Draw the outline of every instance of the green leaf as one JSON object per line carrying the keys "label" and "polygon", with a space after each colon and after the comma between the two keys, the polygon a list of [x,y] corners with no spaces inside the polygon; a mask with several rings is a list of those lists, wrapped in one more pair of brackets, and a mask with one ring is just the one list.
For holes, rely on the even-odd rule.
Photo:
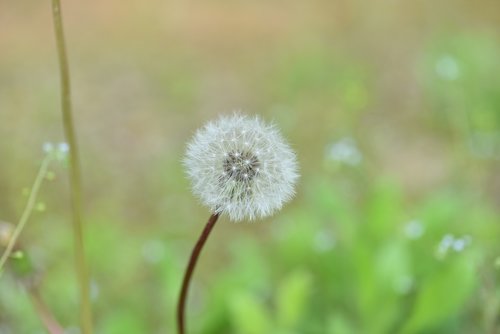
{"label": "green leaf", "polygon": [[279,286],[276,299],[278,322],[281,327],[289,328],[290,329],[296,326],[304,312],[307,306],[308,298],[311,292],[311,285],[312,281],[311,276],[308,272],[302,271],[296,271],[287,277]]}
{"label": "green leaf", "polygon": [[327,333],[330,334],[349,334],[356,333],[355,329],[353,327],[352,323],[346,317],[341,314],[336,314],[329,319],[327,327],[328,329]]}
{"label": "green leaf", "polygon": [[424,330],[435,326],[453,315],[457,315],[471,293],[475,284],[475,272],[473,264],[470,257],[463,257],[451,263],[447,264],[443,264],[443,269],[429,277],[424,283],[417,297],[414,311],[412,315],[404,328],[403,333],[418,333]]}
{"label": "green leaf", "polygon": [[233,323],[234,333],[243,334],[253,334],[272,333],[272,322],[269,315],[269,312],[261,301],[255,296],[246,292],[239,292],[232,296],[229,303],[229,306],[231,314],[231,322]]}
{"label": "green leaf", "polygon": [[100,332],[110,334],[126,334],[145,333],[149,331],[145,324],[133,311],[121,310],[122,311],[117,311],[110,315],[108,315],[100,331]]}
{"label": "green leaf", "polygon": [[394,232],[394,229],[397,223],[401,222],[402,216],[401,209],[402,209],[400,189],[397,184],[390,180],[380,179],[375,185],[368,204],[366,218],[368,222],[367,229],[366,231],[369,233],[370,237],[377,241],[382,241]]}

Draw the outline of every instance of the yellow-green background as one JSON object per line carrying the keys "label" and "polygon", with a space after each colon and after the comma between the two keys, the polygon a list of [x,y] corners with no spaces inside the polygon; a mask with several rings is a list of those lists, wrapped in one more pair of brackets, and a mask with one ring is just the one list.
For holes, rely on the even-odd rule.
{"label": "yellow-green background", "polygon": [[[188,255],[209,214],[191,194],[181,163],[186,141],[204,122],[237,109],[277,123],[298,153],[302,174],[295,199],[279,213],[263,222],[232,224],[223,216],[208,242],[196,272],[188,304],[188,327],[191,333],[273,334],[428,333],[498,333],[500,326],[500,5],[497,1],[295,0],[225,0],[77,1],[62,1],[73,83],[73,103],[83,168],[86,240],[92,274],[96,333],[108,334],[173,333],[176,298]],[[0,220],[16,223],[27,199],[22,190],[30,186],[43,156],[42,143],[62,141],[58,72],[49,1],[0,0]],[[46,209],[35,213],[21,236],[22,244],[42,273],[42,294],[64,326],[76,328],[78,303],[74,271],[66,166],[54,163],[55,181],[46,182],[38,199]],[[0,279],[0,334],[43,333],[43,328],[16,277],[8,273]],[[332,145],[349,138],[363,157],[356,165],[337,160],[330,154]],[[472,240],[463,251],[439,254],[439,244],[447,234]],[[424,232],[415,239],[408,231],[411,220]]]}

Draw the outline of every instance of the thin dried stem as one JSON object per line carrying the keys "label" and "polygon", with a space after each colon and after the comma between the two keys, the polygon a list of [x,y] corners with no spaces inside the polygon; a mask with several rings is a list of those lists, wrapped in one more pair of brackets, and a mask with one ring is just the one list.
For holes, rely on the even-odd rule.
{"label": "thin dried stem", "polygon": [[0,260],[0,273],[7,260],[11,254],[13,249],[33,210],[35,206],[37,195],[39,191],[42,184],[43,180],[47,173],[48,168],[52,158],[51,155],[47,155],[42,162],[30,192],[26,206],[16,227]]}
{"label": "thin dried stem", "polygon": [[71,102],[70,77],[65,43],[60,0],[52,0],[52,6],[53,18],[60,70],[62,114],[65,137],[69,147],[69,175],[71,190],[71,199],[74,242],[74,250],[76,267],[80,298],[80,308],[81,328],[83,334],[90,334],[93,332],[92,321],[92,315],[90,297],[90,282],[88,269],[85,256],[82,217],[82,192],[79,154],[73,122]]}

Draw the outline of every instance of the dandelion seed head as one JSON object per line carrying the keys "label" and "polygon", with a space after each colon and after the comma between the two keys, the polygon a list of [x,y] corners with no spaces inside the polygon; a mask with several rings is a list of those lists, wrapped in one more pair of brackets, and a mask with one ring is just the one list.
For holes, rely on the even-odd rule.
{"label": "dandelion seed head", "polygon": [[298,178],[298,166],[295,154],[275,127],[267,124],[257,117],[250,117],[238,114],[234,114],[230,116],[224,116],[215,121],[210,122],[198,130],[188,145],[184,163],[195,194],[200,200],[214,212],[228,215],[232,221],[251,220],[268,216],[281,208],[283,204],[293,198],[295,185]]}

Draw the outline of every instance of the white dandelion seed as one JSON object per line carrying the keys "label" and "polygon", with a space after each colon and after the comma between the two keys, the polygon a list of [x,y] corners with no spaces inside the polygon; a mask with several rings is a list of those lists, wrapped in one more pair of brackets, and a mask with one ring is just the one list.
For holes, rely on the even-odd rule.
{"label": "white dandelion seed", "polygon": [[191,180],[194,194],[215,213],[222,214],[228,214],[231,220],[236,221],[266,217],[280,209],[282,205],[293,197],[295,184],[299,176],[296,155],[285,141],[277,129],[272,125],[265,124],[260,118],[236,114],[221,117],[216,121],[210,122],[196,132],[194,137],[188,145],[184,162],[188,175]]}

